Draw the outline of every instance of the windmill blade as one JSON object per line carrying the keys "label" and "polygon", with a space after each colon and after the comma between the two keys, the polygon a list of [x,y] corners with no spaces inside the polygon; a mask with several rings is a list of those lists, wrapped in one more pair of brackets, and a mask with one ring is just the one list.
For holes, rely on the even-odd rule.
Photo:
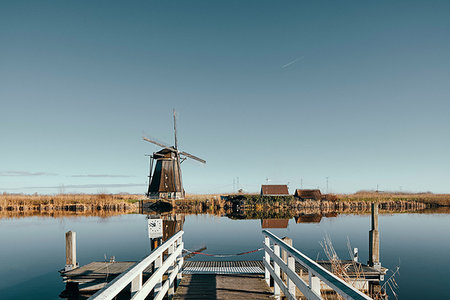
{"label": "windmill blade", "polygon": [[175,145],[175,149],[178,149],[177,131],[176,124],[176,112],[174,108],[173,111],[173,115],[174,129],[174,133]]}
{"label": "windmill blade", "polygon": [[206,161],[200,158],[186,152],[182,151],[180,152],[179,153],[185,156],[198,161],[204,164],[206,164]]}
{"label": "windmill blade", "polygon": [[176,152],[176,148],[175,150],[174,148],[167,145],[150,139],[146,137],[143,137],[143,141],[144,140],[148,142],[152,143],[164,148],[170,149]]}

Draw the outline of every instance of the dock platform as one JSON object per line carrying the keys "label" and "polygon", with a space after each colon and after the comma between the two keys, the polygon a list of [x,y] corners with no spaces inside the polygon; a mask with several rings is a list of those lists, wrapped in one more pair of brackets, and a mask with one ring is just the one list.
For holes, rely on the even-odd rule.
{"label": "dock platform", "polygon": [[174,295],[173,299],[246,299],[250,300],[257,299],[273,299],[273,291],[269,288],[264,280],[264,275],[260,274],[189,274],[184,275]]}
{"label": "dock platform", "polygon": [[[175,295],[175,299],[237,299],[240,297],[251,299],[264,299],[268,295],[274,294],[264,281],[264,266],[262,261],[185,261],[182,270],[183,278],[179,286]],[[93,262],[70,271],[60,273],[66,281],[75,282],[79,283],[79,292],[82,294],[90,294],[102,288],[108,283],[135,264],[136,262],[131,261],[127,262]],[[378,280],[382,280],[382,273],[364,264],[357,263],[362,272],[365,279]],[[351,261],[342,261],[342,264],[348,266],[348,275],[351,277],[355,276],[354,265]],[[308,271],[297,262],[295,265],[296,274]],[[329,261],[317,261],[320,265],[329,270],[332,270]],[[143,271],[144,278],[149,278],[152,273],[151,266]]]}

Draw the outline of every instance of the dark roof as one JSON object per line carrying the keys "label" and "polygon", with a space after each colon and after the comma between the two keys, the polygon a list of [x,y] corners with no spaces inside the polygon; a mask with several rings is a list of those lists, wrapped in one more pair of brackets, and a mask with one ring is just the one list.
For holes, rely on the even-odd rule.
{"label": "dark roof", "polygon": [[294,196],[297,197],[304,199],[309,199],[320,200],[321,198],[321,193],[319,189],[296,189]]}
{"label": "dark roof", "polygon": [[262,185],[261,188],[261,194],[264,195],[289,195],[289,193],[287,185]]}
{"label": "dark roof", "polygon": [[262,228],[287,228],[288,226],[289,219],[263,219],[262,218],[261,223]]}

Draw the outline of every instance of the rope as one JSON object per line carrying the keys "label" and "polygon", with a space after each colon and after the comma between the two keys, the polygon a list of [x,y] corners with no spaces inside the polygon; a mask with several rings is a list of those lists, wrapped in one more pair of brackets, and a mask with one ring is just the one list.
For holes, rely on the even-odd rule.
{"label": "rope", "polygon": [[188,249],[182,249],[185,251],[189,253],[194,254],[203,255],[213,257],[222,257],[222,258],[226,257],[230,257],[243,255],[260,251],[264,249],[265,248],[261,248],[254,250],[240,253],[234,254],[210,254],[199,252],[187,250]]}

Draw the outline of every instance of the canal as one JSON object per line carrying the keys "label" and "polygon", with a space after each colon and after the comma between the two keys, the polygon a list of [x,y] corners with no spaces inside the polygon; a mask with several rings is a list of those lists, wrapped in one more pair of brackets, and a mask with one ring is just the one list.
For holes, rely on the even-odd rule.
{"label": "canal", "polygon": [[[114,256],[117,261],[139,260],[150,252],[150,245],[147,232],[147,215],[132,214],[107,217],[63,217],[59,218],[43,217],[6,218],[0,219],[0,299],[61,299],[57,296],[64,289],[64,285],[57,271],[65,266],[64,234],[67,230],[77,231],[77,257],[80,265],[95,261],[104,261]],[[207,246],[205,253],[216,254],[230,254],[244,252],[260,248],[262,244],[262,227],[273,227],[268,229],[279,236],[287,236],[293,239],[293,245],[314,259],[327,259],[320,244],[326,236],[330,236],[334,247],[341,259],[349,259],[347,240],[351,242],[351,247],[359,247],[359,261],[368,262],[368,233],[370,229],[370,215],[354,215],[350,214],[326,217],[307,223],[294,219],[271,221],[255,219],[237,220],[226,217],[206,215],[185,215],[183,224],[185,248],[194,250]],[[379,219],[381,262],[384,267],[394,271],[398,266],[401,271],[394,277],[399,287],[394,290],[399,299],[422,299],[449,298],[450,292],[446,287],[450,266],[450,238],[447,233],[450,226],[450,214],[437,213],[429,214],[405,213],[403,214],[381,214]],[[236,260],[253,260],[262,258],[263,252],[257,252],[246,255],[235,257]],[[193,260],[207,260],[212,258],[198,254]],[[395,299],[392,291],[388,288],[390,299]]]}

